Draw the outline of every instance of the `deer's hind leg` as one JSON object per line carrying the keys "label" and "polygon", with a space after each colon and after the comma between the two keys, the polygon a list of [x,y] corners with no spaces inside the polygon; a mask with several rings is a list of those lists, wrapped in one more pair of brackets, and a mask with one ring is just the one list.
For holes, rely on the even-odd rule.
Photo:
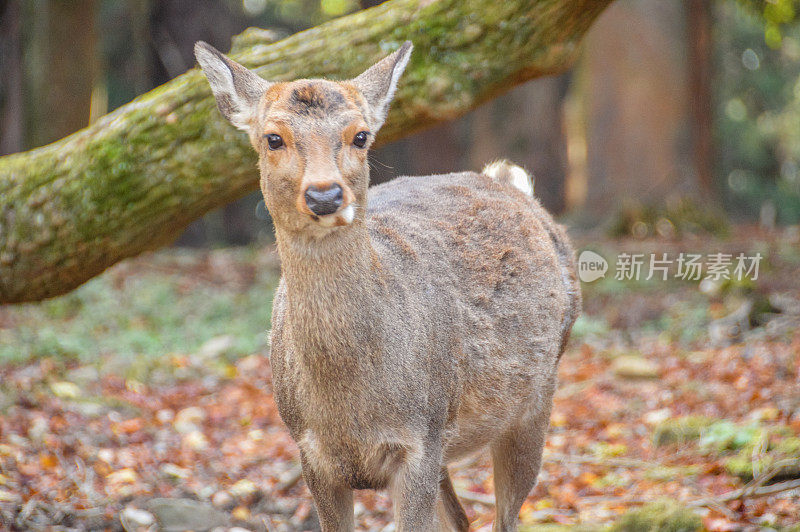
{"label": "deer's hind leg", "polygon": [[301,459],[303,476],[312,495],[318,512],[322,532],[352,532],[354,528],[354,518],[353,491],[349,487],[331,482],[323,476],[318,474],[301,453]]}
{"label": "deer's hind leg", "polygon": [[493,532],[512,532],[517,530],[519,513],[522,505],[535,484],[540,469],[542,455],[546,434],[549,424],[551,398],[547,397],[546,402],[525,415],[513,426],[490,444],[493,467],[496,507],[496,516],[493,528]]}
{"label": "deer's hind leg", "polygon": [[464,510],[459,501],[451,481],[447,467],[443,466],[441,470],[439,497],[437,509],[439,516],[440,530],[445,531],[467,532],[469,529],[469,521]]}
{"label": "deer's hind leg", "polygon": [[441,448],[431,446],[425,450],[410,454],[402,465],[397,469],[391,484],[391,488],[397,532],[437,532],[439,528],[437,505],[440,486],[441,456]]}

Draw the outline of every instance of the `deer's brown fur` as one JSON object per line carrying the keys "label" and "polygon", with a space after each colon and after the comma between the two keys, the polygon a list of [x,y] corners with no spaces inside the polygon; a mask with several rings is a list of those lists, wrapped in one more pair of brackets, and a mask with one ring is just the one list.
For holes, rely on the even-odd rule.
{"label": "deer's brown fur", "polygon": [[[300,448],[304,476],[317,505],[323,530],[353,530],[352,489],[392,489],[398,530],[469,529],[446,470],[447,463],[488,446],[492,454],[497,502],[496,530],[516,530],[517,515],[538,474],[556,380],[557,365],[581,303],[570,241],[536,200],[514,184],[519,169],[503,162],[480,173],[468,172],[419,177],[403,177],[368,190],[369,172],[366,150],[353,145],[355,133],[368,130],[370,143],[383,122],[399,76],[411,52],[409,43],[352,81],[302,80],[271,85],[202,43],[195,50],[225,116],[247,132],[260,157],[261,188],[274,222],[283,275],[274,300],[271,351],[275,397],[282,417]],[[310,184],[342,186],[343,200],[338,212],[318,218],[305,204],[303,194]],[[280,134],[286,146],[270,151],[263,135]]]}

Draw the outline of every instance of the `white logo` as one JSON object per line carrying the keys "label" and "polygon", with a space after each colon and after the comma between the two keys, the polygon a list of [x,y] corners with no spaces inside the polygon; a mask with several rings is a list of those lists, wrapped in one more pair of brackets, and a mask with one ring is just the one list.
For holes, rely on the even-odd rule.
{"label": "white logo", "polygon": [[592,282],[600,278],[604,277],[609,267],[608,263],[601,255],[589,250],[585,250],[580,253],[578,261],[578,272],[580,280],[587,283]]}

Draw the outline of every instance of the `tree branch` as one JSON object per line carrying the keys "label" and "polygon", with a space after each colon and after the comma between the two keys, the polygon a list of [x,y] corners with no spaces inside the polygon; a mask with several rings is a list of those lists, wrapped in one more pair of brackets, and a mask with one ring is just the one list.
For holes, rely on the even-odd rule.
{"label": "tree branch", "polygon": [[[203,76],[195,69],[117,109],[91,126],[47,147],[0,158],[0,303],[31,301],[64,294],[124,258],[167,244],[194,219],[251,191],[257,186],[256,159],[244,135],[222,121]],[[515,85],[532,78],[566,70],[575,59],[580,38],[611,0],[396,0],[344,17],[271,44],[263,32],[253,31],[241,39],[234,59],[274,80],[327,76],[341,78],[353,76],[407,39],[413,40],[416,49],[399,89],[389,117],[378,140],[385,143],[441,121],[452,119]]]}

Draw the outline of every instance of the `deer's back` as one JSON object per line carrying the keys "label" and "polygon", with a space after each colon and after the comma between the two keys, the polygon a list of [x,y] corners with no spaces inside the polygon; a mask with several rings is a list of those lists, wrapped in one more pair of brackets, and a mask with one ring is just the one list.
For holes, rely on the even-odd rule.
{"label": "deer's back", "polygon": [[382,260],[396,276],[396,281],[417,287],[416,293],[436,292],[437,296],[449,299],[491,319],[495,328],[499,327],[513,336],[517,329],[544,334],[562,333],[562,319],[574,320],[580,298],[574,265],[573,252],[565,233],[535,199],[508,184],[497,182],[482,174],[464,172],[430,176],[402,177],[370,189],[367,211],[367,221],[372,241]]}

